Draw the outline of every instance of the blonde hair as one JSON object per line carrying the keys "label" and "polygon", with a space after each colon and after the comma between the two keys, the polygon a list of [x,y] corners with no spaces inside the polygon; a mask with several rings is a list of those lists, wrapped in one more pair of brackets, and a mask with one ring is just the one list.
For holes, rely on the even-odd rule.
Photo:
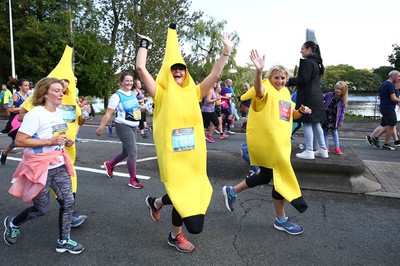
{"label": "blonde hair", "polygon": [[348,102],[348,86],[346,82],[344,81],[339,81],[335,84],[334,89],[335,89],[339,87],[343,88],[342,89],[342,96],[343,102],[346,106]]}
{"label": "blonde hair", "polygon": [[38,83],[37,81],[35,88],[31,101],[34,106],[38,106],[39,105],[44,106],[46,101],[45,97],[51,85],[55,83],[59,83],[62,87],[63,86],[63,82],[59,79],[55,78],[51,78],[45,77],[46,78],[42,78]]}
{"label": "blonde hair", "polygon": [[289,75],[289,72],[284,66],[280,65],[275,65],[271,67],[268,72],[267,77],[269,79],[277,72],[281,71],[285,74],[288,79]]}

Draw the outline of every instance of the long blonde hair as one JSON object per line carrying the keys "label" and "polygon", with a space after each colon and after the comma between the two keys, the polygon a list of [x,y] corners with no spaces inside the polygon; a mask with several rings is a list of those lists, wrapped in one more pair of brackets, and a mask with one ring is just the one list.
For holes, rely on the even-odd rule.
{"label": "long blonde hair", "polygon": [[344,81],[339,81],[335,84],[334,89],[335,89],[339,87],[343,88],[342,89],[342,96],[343,102],[346,106],[348,102],[348,86],[346,82]]}

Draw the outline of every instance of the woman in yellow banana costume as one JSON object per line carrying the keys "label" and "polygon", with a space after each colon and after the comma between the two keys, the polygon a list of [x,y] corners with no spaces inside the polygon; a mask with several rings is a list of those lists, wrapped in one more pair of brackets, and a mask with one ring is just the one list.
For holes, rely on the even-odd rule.
{"label": "woman in yellow banana costume", "polygon": [[304,231],[302,227],[292,222],[286,215],[284,209],[284,199],[288,200],[299,212],[303,212],[307,209],[307,205],[303,198],[294,172],[290,161],[291,149],[290,139],[293,119],[299,118],[304,114],[310,114],[311,110],[305,106],[301,106],[298,111],[294,109],[295,105],[291,100],[290,92],[285,86],[288,79],[288,71],[282,66],[275,66],[271,68],[268,74],[268,79],[262,80],[262,74],[265,64],[265,55],[261,57],[256,50],[251,50],[250,58],[256,69],[254,88],[251,88],[243,99],[249,95],[254,95],[253,99],[250,106],[246,135],[250,155],[251,165],[258,165],[261,169],[260,173],[252,176],[234,186],[224,186],[223,191],[226,206],[230,211],[234,211],[234,204],[238,192],[260,185],[268,184],[273,177],[274,183],[272,191],[272,196],[276,214],[276,218],[274,222],[274,227],[279,230],[284,231],[292,235],[300,234]]}
{"label": "woman in yellow banana costume", "polygon": [[[66,122],[68,127],[67,134],[67,139],[75,140],[78,130],[79,125],[83,125],[85,123],[85,119],[81,117],[82,111],[76,99],[76,90],[75,77],[72,68],[72,62],[73,48],[72,44],[68,44],[65,49],[61,59],[57,65],[48,76],[63,80],[65,89],[62,101],[62,113],[64,121]],[[79,227],[87,218],[87,216],[74,211],[72,217],[71,227]],[[21,105],[22,109],[18,119],[22,122],[24,115],[34,107],[31,101],[32,95]],[[74,142],[73,146],[66,147],[66,149],[73,165],[76,158],[76,146]],[[71,176],[72,186],[72,191],[75,199],[77,188],[77,174],[74,166],[74,176]]]}
{"label": "woman in yellow banana costume", "polygon": [[195,247],[183,236],[182,227],[184,223],[189,233],[198,234],[203,230],[204,217],[211,199],[212,189],[206,171],[206,150],[205,137],[199,103],[204,95],[208,92],[220,75],[230,55],[233,44],[231,37],[225,32],[221,38],[224,47],[223,52],[208,76],[197,86],[191,77],[181,54],[177,36],[175,24],[171,24],[168,30],[165,55],[163,63],[155,81],[146,68],[147,50],[151,42],[149,37],[138,34],[141,39],[136,62],[136,69],[148,92],[155,102],[155,108],[153,120],[153,131],[161,179],[164,183],[167,194],[157,199],[150,197],[146,197],[146,203],[149,208],[152,219],[158,221],[160,217],[160,210],[163,205],[173,204],[172,217],[173,228],[168,238],[168,244],[183,252],[191,252]]}

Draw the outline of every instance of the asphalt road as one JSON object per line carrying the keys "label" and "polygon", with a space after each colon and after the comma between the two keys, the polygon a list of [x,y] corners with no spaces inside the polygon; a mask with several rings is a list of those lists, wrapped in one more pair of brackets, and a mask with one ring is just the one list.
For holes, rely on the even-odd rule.
{"label": "asphalt road", "polygon": [[[111,179],[107,178],[101,166],[104,161],[109,159],[121,149],[118,138],[106,136],[96,137],[94,133],[97,127],[83,126],[78,136],[84,141],[77,144],[78,156],[76,163],[79,182],[76,210],[90,217],[80,228],[72,229],[71,238],[83,244],[86,250],[79,255],[59,254],[54,250],[58,233],[57,223],[58,213],[57,201],[53,200],[48,216],[30,221],[22,226],[22,234],[16,245],[10,246],[0,242],[0,256],[2,265],[139,265],[398,265],[400,257],[400,229],[400,199],[308,190],[302,190],[310,209],[300,215],[290,204],[286,204],[286,214],[306,229],[300,236],[291,236],[273,228],[274,211],[271,199],[271,186],[258,187],[239,194],[235,211],[229,213],[224,204],[221,189],[224,184],[236,184],[246,175],[247,167],[240,158],[239,147],[245,136],[239,133],[227,140],[218,140],[213,144],[208,144],[208,172],[214,191],[206,217],[204,231],[198,235],[185,234],[196,247],[192,254],[180,253],[166,243],[171,224],[171,207],[167,206],[161,212],[161,222],[152,222],[144,201],[147,195],[160,196],[166,192],[159,178],[154,146],[151,140],[138,140],[139,157],[138,168],[145,188],[138,190],[127,187],[128,178],[125,164],[115,168],[116,176]],[[9,215],[15,215],[29,205],[7,193],[10,183],[10,178],[18,163],[22,150],[17,148],[10,154],[6,165],[0,165],[0,220]],[[361,157],[368,157],[372,150],[361,140],[347,140],[359,150],[355,151]],[[4,147],[9,141],[8,137],[0,134],[0,147]],[[226,157],[221,165],[221,156]]]}

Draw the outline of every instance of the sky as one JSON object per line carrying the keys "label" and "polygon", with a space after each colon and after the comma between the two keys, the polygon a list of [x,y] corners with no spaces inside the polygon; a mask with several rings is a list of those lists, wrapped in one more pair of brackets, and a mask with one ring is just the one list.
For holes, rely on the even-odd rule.
{"label": "sky", "polygon": [[241,40],[237,48],[236,63],[241,66],[252,63],[249,58],[250,50],[255,49],[266,56],[266,69],[276,64],[281,64],[290,69],[294,69],[301,57],[300,48],[305,41],[306,29],[312,29],[320,47],[325,66],[333,65],[346,64],[359,69],[370,69],[382,66],[390,66],[387,57],[393,53],[393,44],[400,45],[400,25],[399,20],[400,0],[337,0],[333,1],[315,0],[277,0],[273,1],[263,0],[192,0],[191,11],[203,10],[204,14],[219,21],[225,20],[227,22],[225,30],[229,32],[237,32]]}

